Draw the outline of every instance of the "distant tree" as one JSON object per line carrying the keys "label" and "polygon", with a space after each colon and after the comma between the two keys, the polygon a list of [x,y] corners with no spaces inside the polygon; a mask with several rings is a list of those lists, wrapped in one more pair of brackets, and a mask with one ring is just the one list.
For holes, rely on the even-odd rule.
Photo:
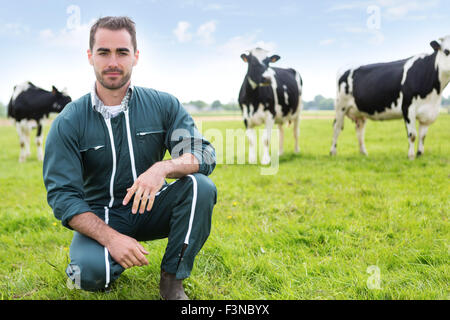
{"label": "distant tree", "polygon": [[4,104],[0,102],[0,117],[6,117],[7,113],[7,109],[5,105]]}
{"label": "distant tree", "polygon": [[229,102],[229,103],[222,105],[222,109],[228,111],[240,111],[240,108],[238,103],[234,102]]}
{"label": "distant tree", "polygon": [[442,106],[450,106],[450,96],[446,98],[444,96],[442,99]]}
{"label": "distant tree", "polygon": [[331,98],[325,98],[325,97],[321,95],[317,95],[314,99],[313,101],[304,101],[304,109],[306,110],[310,109],[327,110],[333,110],[334,108],[334,100]]}
{"label": "distant tree", "polygon": [[211,108],[216,110],[221,108],[222,106],[221,102],[219,100],[215,100],[211,105]]}
{"label": "distant tree", "polygon": [[196,106],[200,109],[206,109],[208,106],[209,105],[205,102],[201,100],[197,100],[195,101],[191,101],[187,104],[191,104]]}
{"label": "distant tree", "polygon": [[450,96],[446,98],[443,97],[442,100],[442,107],[446,109],[447,109],[447,110],[450,115]]}

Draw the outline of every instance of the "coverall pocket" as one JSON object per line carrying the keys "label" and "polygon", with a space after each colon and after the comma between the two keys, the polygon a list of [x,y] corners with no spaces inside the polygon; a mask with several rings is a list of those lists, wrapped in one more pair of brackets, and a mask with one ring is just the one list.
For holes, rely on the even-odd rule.
{"label": "coverall pocket", "polygon": [[98,145],[96,146],[86,147],[82,147],[80,150],[80,152],[87,152],[89,150],[97,151],[98,150],[105,147],[104,145]]}
{"label": "coverall pocket", "polygon": [[106,148],[104,143],[93,143],[85,146],[81,146],[79,151],[80,151],[83,162],[88,168],[94,166],[94,167],[98,166],[102,166],[102,168],[105,164],[105,152]]}
{"label": "coverall pocket", "polygon": [[142,128],[135,130],[137,131],[136,135],[139,137],[142,137],[154,134],[161,134],[166,132],[165,130],[159,127],[145,127],[147,128]]}
{"label": "coverall pocket", "polygon": [[138,149],[139,157],[142,161],[143,169],[145,170],[154,163],[161,160],[164,155],[165,150],[164,144],[166,132],[162,127],[150,127],[138,128],[136,131],[136,138]]}

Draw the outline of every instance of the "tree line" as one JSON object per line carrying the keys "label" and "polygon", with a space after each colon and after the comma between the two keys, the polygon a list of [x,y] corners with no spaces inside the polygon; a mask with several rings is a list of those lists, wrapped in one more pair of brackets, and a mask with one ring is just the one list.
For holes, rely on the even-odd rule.
{"label": "tree line", "polygon": [[[195,106],[198,111],[241,111],[238,103],[232,101],[227,103],[223,103],[219,100],[216,100],[209,104],[207,102],[201,100],[197,100],[183,103],[183,105],[188,106]],[[303,106],[304,110],[334,110],[334,99],[325,97],[321,95],[317,95],[312,101],[303,101]],[[442,106],[447,109],[450,114],[450,96],[446,98],[443,96],[442,102]],[[0,117],[6,117],[7,111],[7,106],[0,101]]]}
{"label": "tree line", "polygon": [[[239,111],[240,109],[238,102],[231,102],[224,104],[219,100],[216,100],[209,104],[207,102],[200,100],[196,100],[183,103],[183,105],[188,106],[194,106],[200,111],[218,111],[222,110],[229,111]],[[334,99],[326,98],[322,95],[318,95],[311,101],[303,101],[303,105],[305,110],[334,110]]]}
{"label": "tree line", "polygon": [[[223,110],[228,111],[239,111],[240,109],[238,102],[230,102],[226,104],[221,104],[220,100],[216,100],[210,104],[201,100],[195,100],[197,101],[192,101],[182,104],[195,106],[199,111],[219,111]],[[303,101],[303,110],[334,110],[334,98],[327,98],[321,95],[316,95],[312,101]],[[450,96],[446,98],[444,96],[442,102],[442,106],[450,111]]]}
{"label": "tree line", "polygon": [[0,117],[6,117],[7,113],[7,106],[5,105],[1,102],[0,103]]}

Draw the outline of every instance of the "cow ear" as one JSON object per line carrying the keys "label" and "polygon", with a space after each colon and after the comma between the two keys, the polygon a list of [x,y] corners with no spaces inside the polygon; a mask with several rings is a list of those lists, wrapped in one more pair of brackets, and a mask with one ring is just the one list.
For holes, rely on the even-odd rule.
{"label": "cow ear", "polygon": [[436,41],[432,41],[430,44],[432,48],[436,51],[439,51],[441,49],[441,45]]}
{"label": "cow ear", "polygon": [[279,55],[274,55],[270,57],[270,62],[273,63],[277,61],[281,58]]}
{"label": "cow ear", "polygon": [[241,56],[240,56],[242,60],[246,63],[248,62],[248,56],[245,54],[241,54]]}

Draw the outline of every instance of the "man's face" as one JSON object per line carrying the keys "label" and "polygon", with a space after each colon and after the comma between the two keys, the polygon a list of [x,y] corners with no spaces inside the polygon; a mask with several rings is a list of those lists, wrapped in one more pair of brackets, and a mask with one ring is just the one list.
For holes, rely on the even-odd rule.
{"label": "man's face", "polygon": [[134,52],[131,36],[126,29],[116,30],[111,30],[99,28],[95,35],[95,42],[92,51],[88,49],[88,56],[90,64],[94,67],[94,71],[97,79],[103,87],[112,90],[120,89],[127,84],[131,77],[133,67],[137,64],[139,56],[139,51]]}

